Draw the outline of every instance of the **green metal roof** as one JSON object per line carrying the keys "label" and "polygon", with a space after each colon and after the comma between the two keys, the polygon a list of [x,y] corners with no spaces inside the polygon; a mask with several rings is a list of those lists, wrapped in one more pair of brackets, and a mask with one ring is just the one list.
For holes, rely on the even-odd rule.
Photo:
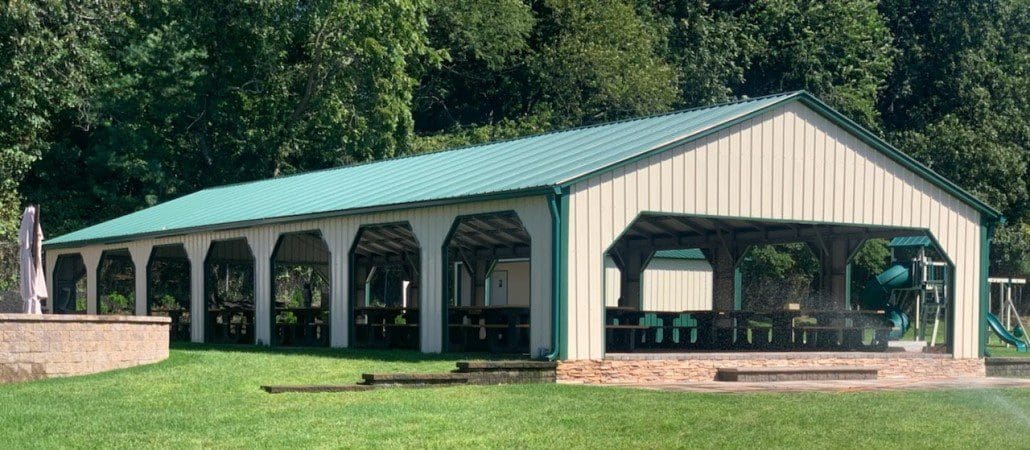
{"label": "green metal roof", "polygon": [[210,188],[46,241],[48,247],[64,247],[99,242],[113,242],[206,230],[234,228],[266,223],[494,198],[547,193],[597,173],[723,129],[790,101],[801,101],[850,131],[865,133],[859,137],[875,140],[877,148],[917,171],[992,217],[1001,217],[999,213],[913,160],[890,147],[807,93],[791,92],[696,109],[542,134],[523,138],[233,185]]}
{"label": "green metal roof", "polygon": [[904,236],[892,238],[888,245],[893,248],[912,247],[929,247],[934,246],[930,239],[930,238],[924,235],[920,235],[916,236]]}
{"label": "green metal roof", "polygon": [[692,248],[688,249],[684,249],[666,250],[656,251],[653,258],[672,259],[704,260],[707,259],[700,249],[696,248]]}

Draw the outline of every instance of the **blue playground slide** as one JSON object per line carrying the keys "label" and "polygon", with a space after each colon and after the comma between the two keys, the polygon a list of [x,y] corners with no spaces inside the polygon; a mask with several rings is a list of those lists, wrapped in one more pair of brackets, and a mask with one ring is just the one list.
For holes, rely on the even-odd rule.
{"label": "blue playground slide", "polygon": [[1005,342],[1016,347],[1017,351],[1022,352],[1026,352],[1028,351],[1026,342],[1020,339],[1008,331],[994,314],[988,313],[987,318],[987,322],[990,328]]}
{"label": "blue playground slide", "polygon": [[885,310],[887,320],[891,323],[892,329],[887,339],[899,339],[903,336],[909,325],[909,317],[894,305],[890,305],[891,291],[894,289],[908,286],[910,282],[910,271],[908,267],[900,263],[896,263],[868,282],[860,298],[862,308],[869,310]]}

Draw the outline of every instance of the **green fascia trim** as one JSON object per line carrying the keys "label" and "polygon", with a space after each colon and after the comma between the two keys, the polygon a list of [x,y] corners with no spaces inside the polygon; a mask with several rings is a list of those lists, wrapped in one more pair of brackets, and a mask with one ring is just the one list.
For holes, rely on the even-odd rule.
{"label": "green fascia trim", "polygon": [[928,237],[920,235],[921,236],[913,236],[895,237],[889,242],[888,246],[893,248],[910,247],[931,247],[932,244]]}
{"label": "green fascia trim", "polygon": [[652,259],[668,259],[691,260],[707,260],[699,248],[691,248],[689,249],[667,250],[656,251]]}
{"label": "green fascia trim", "polygon": [[990,244],[992,240],[994,229],[994,223],[988,217],[982,217],[980,228],[980,262],[979,317],[979,338],[978,353],[980,357],[986,356],[986,346],[988,335],[987,326],[988,304],[989,288]]}
{"label": "green fascia trim", "polygon": [[598,174],[631,164],[688,143],[719,132],[765,113],[770,110],[797,101],[809,107],[836,125],[857,136],[865,143],[954,196],[978,210],[982,214],[994,221],[1004,223],[1005,218],[1002,213],[906,154],[895,148],[882,139],[812,95],[805,91],[797,91],[761,108],[722,123],[706,130],[666,144],[662,146],[600,169],[563,181],[561,185],[566,187]]}

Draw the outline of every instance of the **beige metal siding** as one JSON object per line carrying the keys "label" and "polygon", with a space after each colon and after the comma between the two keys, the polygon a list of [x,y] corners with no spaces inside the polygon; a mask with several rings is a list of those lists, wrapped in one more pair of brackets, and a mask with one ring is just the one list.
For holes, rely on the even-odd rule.
{"label": "beige metal siding", "polygon": [[[650,311],[667,311],[708,310],[712,308],[713,289],[711,264],[703,260],[695,260],[660,258],[653,258],[644,270],[642,280],[642,309]],[[620,277],[619,270],[609,256],[604,258],[604,295],[606,307],[617,307],[620,293]]]}
{"label": "beige metal siding", "polygon": [[979,213],[799,103],[791,103],[699,140],[583,180],[571,187],[569,200],[568,357],[572,359],[603,358],[604,253],[621,231],[640,213],[646,211],[808,221],[925,228],[931,231],[955,265],[955,355],[960,358],[977,357],[978,345]]}
{"label": "beige metal siding", "polygon": [[642,283],[642,309],[649,311],[665,311],[669,312],[707,310],[711,310],[713,297],[712,268],[706,261],[700,260],[656,258],[650,261],[643,274]]}
{"label": "beige metal siding", "polygon": [[[347,346],[349,309],[348,294],[349,250],[360,226],[403,221],[409,222],[420,243],[422,260],[420,299],[421,332],[421,347],[424,352],[440,352],[442,341],[442,300],[443,266],[442,245],[455,217],[459,215],[512,210],[517,213],[531,237],[531,349],[535,355],[550,348],[551,298],[551,216],[545,197],[525,197],[516,199],[469,203],[322,219],[135,241],[127,243],[47,250],[47,273],[52,275],[57,256],[66,253],[81,253],[86,264],[90,309],[95,302],[96,267],[101,252],[106,249],[129,248],[133,255],[148,255],[152,246],[183,243],[191,260],[193,280],[191,289],[194,312],[204,309],[202,265],[211,241],[246,237],[256,260],[255,280],[256,338],[264,343],[268,343],[271,333],[269,316],[271,305],[270,257],[277,239],[283,233],[313,230],[320,230],[332,254],[331,281],[331,344],[338,347]],[[198,342],[203,336],[203,314],[196,314],[192,323],[192,338]],[[144,298],[145,282],[137,277],[137,298]],[[136,261],[137,266],[146,267],[146,261]]]}

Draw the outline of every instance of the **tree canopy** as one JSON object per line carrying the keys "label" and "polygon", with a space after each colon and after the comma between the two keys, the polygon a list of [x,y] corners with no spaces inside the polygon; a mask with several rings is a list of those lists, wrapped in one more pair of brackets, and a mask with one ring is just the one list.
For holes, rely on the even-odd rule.
{"label": "tree canopy", "polygon": [[[1030,241],[1030,123],[1027,109],[1030,3],[1018,0],[319,0],[222,1],[172,0],[66,2],[54,0],[8,0],[0,10],[0,235],[12,236],[21,203],[44,203],[44,225],[52,236],[208,187],[622,118],[795,89],[807,89],[927,165],[1002,210],[1010,218],[995,247],[997,267],[1023,274]],[[756,264],[775,265],[783,255],[774,247],[755,254]]]}

